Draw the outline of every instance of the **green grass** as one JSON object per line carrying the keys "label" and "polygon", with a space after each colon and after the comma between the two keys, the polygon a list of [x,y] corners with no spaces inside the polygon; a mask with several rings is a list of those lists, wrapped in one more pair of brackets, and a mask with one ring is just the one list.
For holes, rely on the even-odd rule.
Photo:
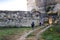
{"label": "green grass", "polygon": [[13,35],[21,34],[25,31],[27,31],[31,29],[32,28],[27,28],[23,27],[25,28],[0,28],[0,40],[3,40],[4,38],[5,37]]}
{"label": "green grass", "polygon": [[[34,32],[30,33],[27,37],[27,38],[31,38],[35,36],[36,36]],[[34,29],[41,28],[39,29],[44,29],[39,27],[41,26],[38,26]]]}
{"label": "green grass", "polygon": [[57,25],[53,26],[46,31],[42,34],[42,38],[45,40],[60,40],[60,25]]}

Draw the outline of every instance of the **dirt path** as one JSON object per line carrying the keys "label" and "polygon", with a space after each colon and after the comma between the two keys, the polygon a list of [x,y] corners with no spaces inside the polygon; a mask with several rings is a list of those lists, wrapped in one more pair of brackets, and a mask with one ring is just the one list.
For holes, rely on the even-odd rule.
{"label": "dirt path", "polygon": [[44,27],[39,28],[41,29],[36,30],[27,37],[26,40],[38,40],[39,35],[49,28],[51,26],[48,26]]}
{"label": "dirt path", "polygon": [[36,28],[38,29],[31,30],[28,32],[24,34],[18,39],[16,40],[25,40],[25,39],[28,35],[34,31],[38,30],[39,29],[41,28]]}
{"label": "dirt path", "polygon": [[[47,26],[47,27],[43,29],[39,32],[36,34],[36,39],[38,40],[39,36],[45,31],[53,25],[49,25],[51,26]],[[42,38],[42,40],[43,40],[43,39]]]}
{"label": "dirt path", "polygon": [[[37,40],[38,34],[40,34],[40,32],[45,31],[45,29],[49,29],[47,27],[45,28],[45,26],[43,26],[39,28],[30,31],[28,33],[26,33],[20,37],[19,39],[16,40]],[[32,33],[32,35],[35,35],[31,37],[26,37]],[[43,29],[44,29],[44,30]]]}

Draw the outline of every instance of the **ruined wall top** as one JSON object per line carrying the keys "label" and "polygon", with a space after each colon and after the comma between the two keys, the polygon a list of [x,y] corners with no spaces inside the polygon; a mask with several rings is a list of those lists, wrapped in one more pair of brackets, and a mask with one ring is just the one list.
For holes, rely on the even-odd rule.
{"label": "ruined wall top", "polygon": [[44,7],[46,5],[55,4],[56,3],[55,0],[27,0],[28,11],[29,9],[30,11],[35,8],[36,9],[42,7]]}

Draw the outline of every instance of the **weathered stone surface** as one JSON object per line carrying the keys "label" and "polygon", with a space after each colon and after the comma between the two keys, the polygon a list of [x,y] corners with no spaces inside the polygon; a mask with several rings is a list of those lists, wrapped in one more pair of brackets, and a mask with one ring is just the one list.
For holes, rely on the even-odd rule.
{"label": "weathered stone surface", "polygon": [[[31,13],[27,11],[0,11],[0,26],[20,26],[18,27],[23,26],[31,26],[32,20],[33,20],[31,16]],[[39,20],[38,19],[40,18],[36,19],[38,18],[34,18],[35,25],[37,25]]]}
{"label": "weathered stone surface", "polygon": [[[27,0],[27,6],[29,11],[33,10],[31,9],[36,9],[36,10],[44,12],[44,10],[45,12],[44,7],[48,5],[52,5],[56,3],[56,0]],[[42,9],[41,10],[41,8],[42,8]]]}

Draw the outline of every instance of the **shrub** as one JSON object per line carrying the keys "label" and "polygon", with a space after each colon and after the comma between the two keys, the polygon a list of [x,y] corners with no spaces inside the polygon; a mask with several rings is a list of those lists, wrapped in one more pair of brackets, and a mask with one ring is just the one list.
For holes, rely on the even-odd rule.
{"label": "shrub", "polygon": [[54,30],[59,33],[60,33],[60,25],[55,25]]}

